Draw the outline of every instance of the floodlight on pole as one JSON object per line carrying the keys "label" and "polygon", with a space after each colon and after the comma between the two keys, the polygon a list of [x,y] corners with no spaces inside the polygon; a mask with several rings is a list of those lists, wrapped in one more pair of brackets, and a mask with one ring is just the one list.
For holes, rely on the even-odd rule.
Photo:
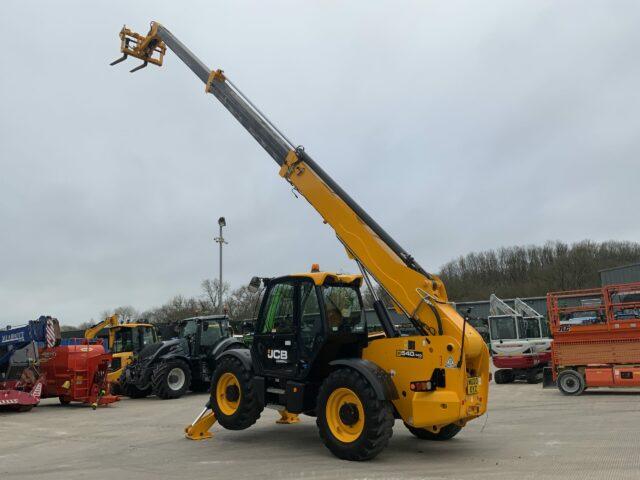
{"label": "floodlight on pole", "polygon": [[214,242],[219,243],[219,275],[218,298],[218,308],[222,313],[222,305],[223,283],[223,245],[228,243],[223,236],[223,229],[226,225],[225,217],[221,217],[218,219],[219,231],[219,237],[214,238]]}

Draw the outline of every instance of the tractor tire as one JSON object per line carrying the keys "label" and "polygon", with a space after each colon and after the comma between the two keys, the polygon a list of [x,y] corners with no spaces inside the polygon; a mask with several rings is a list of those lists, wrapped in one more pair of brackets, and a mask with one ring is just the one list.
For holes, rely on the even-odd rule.
{"label": "tractor tire", "polygon": [[327,448],[337,457],[345,460],[360,461],[372,459],[386,447],[393,433],[394,417],[392,404],[387,400],[380,400],[370,383],[356,371],[348,368],[344,368],[331,373],[324,381],[319,389],[316,421],[321,439]]}
{"label": "tractor tire", "polygon": [[162,399],[174,399],[179,398],[185,394],[189,388],[191,380],[191,370],[188,364],[184,360],[178,359],[170,359],[161,362],[155,367],[151,377],[152,390],[153,394]]}
{"label": "tractor tire", "polygon": [[423,440],[444,441],[449,440],[456,436],[463,428],[455,424],[450,424],[443,427],[436,433],[433,432],[427,429],[414,427],[409,425],[405,423],[406,428],[416,437]]}
{"label": "tractor tire", "polygon": [[261,415],[263,408],[259,401],[252,382],[252,372],[246,369],[239,359],[232,357],[223,357],[214,372],[211,387],[211,407],[219,424],[228,430],[243,430],[254,424]]}
{"label": "tractor tire", "polygon": [[515,375],[512,370],[508,369],[500,369],[495,372],[494,376],[494,380],[496,384],[502,384],[513,383],[515,380]]}
{"label": "tractor tire", "polygon": [[528,370],[526,373],[526,382],[529,384],[534,384],[541,383],[542,381],[542,372],[541,370],[531,369],[533,370]]}
{"label": "tractor tire", "polygon": [[134,399],[144,398],[152,394],[152,389],[150,388],[145,389],[141,389],[134,385],[129,383],[125,383],[120,385],[120,391],[123,393],[121,394]]}
{"label": "tractor tire", "polygon": [[586,386],[583,375],[575,370],[569,369],[559,373],[557,381],[558,388],[563,395],[574,396],[580,395],[584,390]]}

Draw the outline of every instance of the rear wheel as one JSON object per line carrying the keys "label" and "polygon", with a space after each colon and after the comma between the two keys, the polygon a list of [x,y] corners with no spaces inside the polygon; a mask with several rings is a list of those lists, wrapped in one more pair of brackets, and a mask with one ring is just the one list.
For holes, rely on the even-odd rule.
{"label": "rear wheel", "polygon": [[456,436],[463,428],[455,424],[450,424],[443,427],[436,433],[433,432],[427,429],[414,427],[409,425],[406,422],[405,425],[410,432],[415,436],[420,439],[427,440],[444,441],[449,440]]}
{"label": "rear wheel", "polygon": [[211,407],[215,414],[217,420],[224,428],[232,430],[243,430],[254,424],[260,416],[263,409],[259,402],[252,383],[252,372],[245,368],[241,361],[233,357],[226,357],[221,359],[213,375],[211,391]]}
{"label": "rear wheel", "polygon": [[559,389],[563,394],[575,396],[579,395],[585,390],[585,384],[584,377],[578,372],[574,370],[563,370],[558,376],[557,384]]}
{"label": "rear wheel", "polygon": [[502,384],[511,383],[515,381],[515,375],[513,371],[509,369],[500,369],[495,372],[494,376],[494,380],[496,384]]}
{"label": "rear wheel", "polygon": [[172,399],[179,398],[187,392],[191,379],[191,371],[188,364],[184,361],[180,359],[169,359],[158,364],[153,371],[151,379],[153,393],[161,399]]}
{"label": "rear wheel", "polygon": [[372,459],[386,447],[391,436],[394,422],[393,410],[390,401],[380,400],[371,385],[356,371],[349,369],[340,369],[329,375],[322,384],[318,397],[317,417],[316,421],[321,439],[327,448],[336,456],[342,459],[359,461]]}
{"label": "rear wheel", "polygon": [[71,402],[71,400],[67,397],[60,396],[59,399],[60,404],[66,406],[70,404]]}

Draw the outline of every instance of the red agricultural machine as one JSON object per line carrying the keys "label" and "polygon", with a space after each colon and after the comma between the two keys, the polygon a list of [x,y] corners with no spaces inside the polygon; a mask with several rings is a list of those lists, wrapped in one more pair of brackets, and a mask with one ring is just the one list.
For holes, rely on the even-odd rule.
{"label": "red agricultural machine", "polygon": [[544,371],[544,387],[556,385],[561,392],[567,395],[580,395],[586,388],[597,387],[640,387],[640,283],[613,285],[598,289],[548,293],[547,297],[548,311],[554,338],[552,346],[552,366]]}
{"label": "red agricultural machine", "polygon": [[65,345],[42,349],[40,353],[40,369],[45,377],[45,383],[42,395],[43,398],[57,397],[64,406],[72,402],[79,402],[89,404],[95,409],[99,405],[109,404],[119,400],[118,396],[109,395],[109,385],[107,381],[107,376],[112,354],[106,352],[101,340],[73,339],[73,344]]}

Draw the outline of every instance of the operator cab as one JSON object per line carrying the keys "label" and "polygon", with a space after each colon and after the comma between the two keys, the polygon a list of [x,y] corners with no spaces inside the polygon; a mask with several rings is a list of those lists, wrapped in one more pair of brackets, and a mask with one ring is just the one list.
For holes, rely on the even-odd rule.
{"label": "operator cab", "polygon": [[251,349],[254,365],[258,374],[277,378],[296,379],[320,378],[328,372],[319,370],[328,368],[329,361],[339,358],[359,357],[362,350],[367,344],[367,328],[360,291],[361,275],[340,275],[324,272],[315,272],[265,280],[265,290],[257,322]]}
{"label": "operator cab", "polygon": [[518,318],[513,315],[497,315],[493,316],[489,316],[488,318],[490,338],[492,342],[502,342],[508,340],[515,340],[519,338],[518,333]]}
{"label": "operator cab", "polygon": [[190,353],[193,356],[201,354],[206,355],[217,345],[219,341],[232,335],[229,319],[226,315],[210,315],[190,318],[180,321],[178,325],[179,333],[179,337],[186,339],[189,345]]}
{"label": "operator cab", "polygon": [[132,352],[137,353],[147,346],[158,342],[158,339],[155,327],[151,325],[143,324],[138,325],[124,324],[114,328],[114,334],[112,348],[112,353]]}

